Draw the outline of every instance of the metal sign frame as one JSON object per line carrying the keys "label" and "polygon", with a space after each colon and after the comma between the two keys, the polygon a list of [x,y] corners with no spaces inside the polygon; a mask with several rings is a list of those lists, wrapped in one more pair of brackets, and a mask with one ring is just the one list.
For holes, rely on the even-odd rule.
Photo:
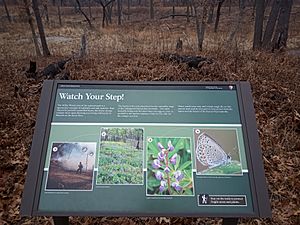
{"label": "metal sign frame", "polygon": [[[174,216],[197,217],[226,217],[230,218],[245,217],[270,217],[271,213],[266,184],[261,151],[257,129],[250,84],[246,81],[234,82],[141,82],[124,82],[119,81],[115,82],[109,81],[53,81],[47,80],[44,83],[41,95],[36,124],[30,155],[30,158],[22,201],[21,208],[21,216],[55,216],[57,221],[60,221],[59,217],[72,216]],[[162,89],[175,88],[181,89],[183,87],[188,89],[199,86],[208,85],[235,85],[237,88],[237,94],[243,133],[245,147],[246,157],[248,163],[249,177],[252,195],[254,214],[225,214],[207,213],[191,214],[176,212],[167,215],[163,214],[152,214],[146,212],[142,214],[131,214],[121,213],[116,215],[104,213],[103,214],[87,213],[71,213],[73,214],[58,212],[49,214],[38,210],[39,196],[41,189],[43,171],[43,167],[45,160],[53,110],[54,110],[55,96],[58,86],[62,84],[69,85],[113,85],[121,89],[125,87],[134,89],[138,87],[140,89],[153,87]],[[66,221],[64,218],[62,221]]]}

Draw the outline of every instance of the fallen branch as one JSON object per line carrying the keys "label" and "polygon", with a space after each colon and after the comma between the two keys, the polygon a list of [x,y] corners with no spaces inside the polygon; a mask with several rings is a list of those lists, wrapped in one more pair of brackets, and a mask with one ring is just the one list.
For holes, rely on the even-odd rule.
{"label": "fallen branch", "polygon": [[210,64],[214,61],[212,59],[204,57],[198,56],[190,56],[174,54],[167,53],[163,53],[160,57],[161,59],[178,63],[183,63],[187,64],[190,68],[201,68],[205,62],[206,63]]}
{"label": "fallen branch", "polygon": [[158,19],[165,19],[171,17],[196,17],[192,15],[180,14],[172,14],[164,16],[163,16]]}

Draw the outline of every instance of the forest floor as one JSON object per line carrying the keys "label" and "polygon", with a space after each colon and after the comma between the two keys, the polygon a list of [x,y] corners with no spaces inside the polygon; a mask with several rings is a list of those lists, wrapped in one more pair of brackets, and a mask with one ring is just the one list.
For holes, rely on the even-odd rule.
{"label": "forest floor", "polygon": [[[300,84],[300,57],[284,51],[272,53],[255,51],[251,50],[251,34],[249,26],[244,26],[234,45],[226,48],[223,44],[227,36],[226,30],[229,23],[225,18],[220,25],[219,33],[208,32],[204,45],[204,51],[197,53],[193,23],[187,24],[178,19],[150,22],[128,23],[121,28],[113,26],[104,29],[86,30],[83,25],[73,26],[66,24],[60,28],[57,24],[46,26],[46,34],[50,37],[49,46],[52,56],[46,58],[35,56],[34,47],[30,40],[28,24],[17,22],[2,25],[0,31],[0,177],[0,224],[53,224],[50,217],[20,218],[19,212],[32,138],[43,78],[36,80],[25,77],[25,72],[29,65],[29,60],[37,61],[39,71],[50,63],[67,58],[78,51],[81,35],[86,31],[88,42],[88,55],[84,58],[70,61],[67,66],[71,79],[78,80],[161,81],[221,81],[246,80],[251,83],[257,122],[272,209],[272,219],[242,219],[240,224],[262,225],[273,224],[300,225],[300,198],[299,194],[300,186]],[[71,224],[129,224],[154,224],[220,224],[220,219],[186,218],[150,218],[146,217],[130,218],[91,218],[71,217]],[[204,64],[200,69],[189,68],[186,64],[179,64],[163,60],[159,55],[163,52],[174,52],[175,44],[178,37],[183,38],[184,46],[183,54],[199,55],[213,59],[211,64]],[[300,38],[299,19],[292,17],[289,45],[289,49],[299,49]]]}

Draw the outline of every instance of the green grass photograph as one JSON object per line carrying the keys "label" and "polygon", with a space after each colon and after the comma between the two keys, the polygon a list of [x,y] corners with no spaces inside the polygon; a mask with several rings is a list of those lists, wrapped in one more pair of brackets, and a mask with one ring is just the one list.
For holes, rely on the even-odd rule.
{"label": "green grass photograph", "polygon": [[102,128],[100,134],[100,146],[98,154],[98,170],[96,182],[97,185],[136,185],[143,184],[143,129],[139,128]]}

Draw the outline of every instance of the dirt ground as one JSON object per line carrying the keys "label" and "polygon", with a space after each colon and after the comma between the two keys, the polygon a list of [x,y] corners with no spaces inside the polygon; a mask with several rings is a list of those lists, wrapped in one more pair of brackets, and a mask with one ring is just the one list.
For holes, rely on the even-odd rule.
{"label": "dirt ground", "polygon": [[[209,31],[205,43],[204,51],[200,52],[193,50],[195,46],[195,35],[192,31],[193,24],[187,25],[179,20],[172,20],[126,24],[122,29],[114,26],[104,29],[86,30],[88,42],[88,55],[81,59],[71,60],[67,66],[71,79],[78,80],[161,81],[221,81],[246,80],[251,83],[259,135],[263,154],[263,158],[272,210],[272,219],[242,219],[240,224],[259,225],[279,224],[294,225],[300,224],[300,169],[300,58],[298,54],[289,54],[289,50],[299,49],[299,21],[296,15],[292,18],[290,42],[288,50],[274,53],[252,51],[249,46],[251,45],[249,27],[244,26],[244,31],[238,37],[236,43],[233,47],[227,48],[221,44],[226,36],[226,26],[230,23],[225,20],[220,24],[220,33],[216,35]],[[66,24],[60,28],[54,22],[46,27],[47,36],[55,37],[48,43],[52,56],[46,58],[42,57],[36,57],[30,37],[29,29],[27,23],[15,22],[13,24],[3,23],[0,32],[0,172],[0,224],[52,224],[51,218],[47,217],[27,218],[20,218],[19,212],[32,138],[43,78],[36,80],[26,77],[25,72],[28,68],[30,60],[36,61],[39,71],[52,62],[67,58],[79,49],[79,41],[84,29],[82,23],[79,27]],[[106,217],[96,218],[71,217],[71,224],[121,224],[130,225],[145,224],[149,225],[160,224],[220,224],[220,219],[190,218],[126,218],[110,218]],[[172,52],[178,37],[183,37],[184,50],[183,54],[200,55],[212,59],[212,63],[203,65],[200,69],[190,68],[184,64],[178,64],[163,60],[159,55],[163,52]],[[169,31],[161,30],[168,27]]]}
{"label": "dirt ground", "polygon": [[73,190],[90,190],[92,189],[92,185],[93,171],[83,172],[80,174],[76,172],[76,170],[71,171],[69,170],[65,170],[62,166],[55,162],[51,162],[51,164],[48,177],[47,185],[47,189],[52,189]]}

